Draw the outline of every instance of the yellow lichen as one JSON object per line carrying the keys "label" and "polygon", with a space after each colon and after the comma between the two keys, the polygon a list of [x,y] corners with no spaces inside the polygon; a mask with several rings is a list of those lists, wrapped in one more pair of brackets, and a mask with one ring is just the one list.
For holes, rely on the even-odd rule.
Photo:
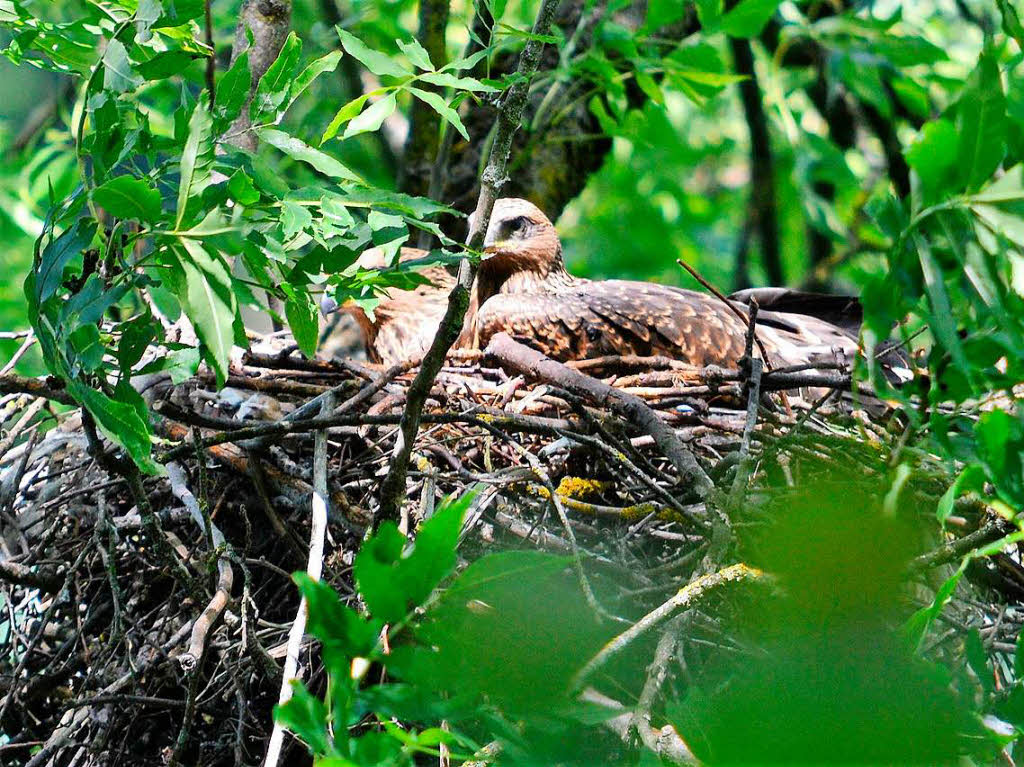
{"label": "yellow lichen", "polygon": [[607,489],[609,483],[597,480],[579,477],[567,476],[562,478],[555,492],[562,498],[584,499],[596,495]]}

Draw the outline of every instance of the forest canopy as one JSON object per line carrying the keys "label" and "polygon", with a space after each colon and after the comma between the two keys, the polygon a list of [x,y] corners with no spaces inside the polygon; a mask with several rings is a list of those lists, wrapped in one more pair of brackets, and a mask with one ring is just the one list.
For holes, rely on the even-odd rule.
{"label": "forest canopy", "polygon": [[[1024,480],[1024,12],[1018,0],[832,1],[828,0],[0,0],[0,517],[1,759],[31,764],[277,764],[441,764],[900,762],[1013,761],[1024,726],[1024,568],[1019,557]],[[581,278],[642,280],[701,292],[744,330],[746,350],[722,368],[656,354],[547,361],[521,336],[466,343],[494,201],[522,197],[555,222],[568,271]],[[813,294],[854,350],[826,364],[778,365],[757,335],[760,300],[725,296],[765,285]],[[396,295],[431,296],[431,273],[444,285],[422,353],[388,366],[366,361],[357,329],[383,322]],[[643,311],[641,289],[623,282],[622,299]]]}

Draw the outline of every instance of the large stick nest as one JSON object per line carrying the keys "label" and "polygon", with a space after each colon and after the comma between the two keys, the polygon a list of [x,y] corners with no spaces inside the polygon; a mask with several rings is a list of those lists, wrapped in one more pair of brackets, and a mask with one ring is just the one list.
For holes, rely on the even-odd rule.
{"label": "large stick nest", "polygon": [[[330,391],[328,462],[330,522],[323,577],[354,602],[350,564],[376,508],[379,481],[386,472],[414,363],[385,370],[364,363],[307,361],[268,342],[236,362],[226,388],[218,391],[208,375],[175,386],[158,377],[143,389],[167,441],[157,456],[171,463],[170,477],[145,477],[143,507],[125,479],[106,470],[117,463],[113,446],[104,442],[105,457],[92,450],[77,410],[53,416],[59,425],[44,434],[22,415],[42,400],[11,395],[0,402],[10,436],[0,453],[3,562],[0,581],[5,612],[1,728],[11,739],[0,745],[0,760],[36,764],[166,764],[174,754],[186,764],[242,764],[262,759],[280,684],[287,634],[299,600],[289,574],[307,567],[314,435],[319,404],[294,417],[298,407]],[[582,371],[642,400],[696,458],[714,486],[699,494],[651,433],[613,401],[512,372],[517,366],[494,351],[450,360],[435,383],[414,452],[402,525],[410,531],[447,495],[479,489],[465,524],[461,556],[468,560],[495,547],[525,547],[579,554],[611,573],[621,592],[604,607],[637,615],[659,604],[711,558],[729,556],[709,545],[715,520],[771,471],[792,482],[802,456],[820,456],[877,473],[900,442],[901,421],[891,413],[871,419],[837,390],[812,405],[793,390],[786,399],[762,393],[750,420],[744,372],[698,369],[663,360],[609,359],[581,363]],[[314,688],[323,681],[314,646],[305,644],[299,661]],[[799,371],[765,373],[764,390],[800,384]],[[992,641],[1007,642],[1014,624],[989,624]],[[957,556],[946,546],[934,554],[934,563]],[[964,532],[982,524],[980,518],[963,515]],[[303,746],[291,742],[291,758],[301,758]],[[838,370],[835,385],[849,385]]]}

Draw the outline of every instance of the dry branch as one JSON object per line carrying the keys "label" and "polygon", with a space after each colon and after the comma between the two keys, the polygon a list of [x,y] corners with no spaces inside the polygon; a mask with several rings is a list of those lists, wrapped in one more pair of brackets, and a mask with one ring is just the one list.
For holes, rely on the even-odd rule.
{"label": "dry branch", "polygon": [[703,499],[713,488],[713,483],[691,452],[682,443],[671,428],[639,397],[622,392],[596,379],[591,378],[518,343],[502,332],[492,339],[486,350],[487,356],[521,374],[540,379],[592,400],[599,406],[608,406],[649,433],[679,472],[681,480],[691,483],[697,495]]}

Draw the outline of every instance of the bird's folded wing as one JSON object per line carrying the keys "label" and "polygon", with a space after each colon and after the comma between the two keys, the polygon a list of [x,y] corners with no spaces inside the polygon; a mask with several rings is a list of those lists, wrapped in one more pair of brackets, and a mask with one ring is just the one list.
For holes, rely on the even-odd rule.
{"label": "bird's folded wing", "polygon": [[693,364],[735,364],[743,353],[745,325],[719,302],[694,293],[687,294],[656,284],[620,281],[580,282],[576,285],[553,292],[533,294],[498,294],[485,302],[477,317],[480,345],[484,346],[495,333],[506,332],[518,340],[560,361],[590,358],[611,354],[664,355]]}

